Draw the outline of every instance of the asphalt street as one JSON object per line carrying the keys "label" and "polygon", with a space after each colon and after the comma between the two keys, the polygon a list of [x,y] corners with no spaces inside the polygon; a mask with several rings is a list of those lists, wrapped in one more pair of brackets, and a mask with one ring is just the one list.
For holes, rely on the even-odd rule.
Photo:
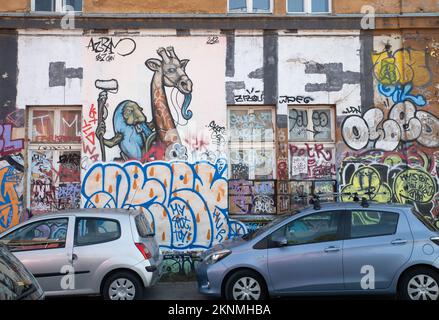
{"label": "asphalt street", "polygon": [[[218,299],[205,296],[198,293],[197,282],[160,282],[151,288],[146,288],[144,293],[143,300],[173,300],[177,301],[190,300],[209,300],[213,301]],[[294,297],[287,297],[279,300],[393,300],[395,297],[387,296],[382,296],[364,295],[362,296],[328,296],[324,297],[320,296]],[[103,298],[96,296],[77,296],[75,297],[56,297],[46,298],[49,300],[99,300]],[[277,301],[277,298],[273,299]]]}

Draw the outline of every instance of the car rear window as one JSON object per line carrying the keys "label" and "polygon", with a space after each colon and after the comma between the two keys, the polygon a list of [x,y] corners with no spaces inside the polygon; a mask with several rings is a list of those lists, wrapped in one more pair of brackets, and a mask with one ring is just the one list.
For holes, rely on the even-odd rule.
{"label": "car rear window", "polygon": [[399,215],[393,212],[369,211],[367,210],[363,211],[359,210],[357,211],[351,211],[351,221],[350,238],[354,238],[373,237],[379,236],[390,235],[395,233],[397,228]]}
{"label": "car rear window", "polygon": [[439,228],[427,217],[421,214],[420,212],[413,208],[412,211],[412,212],[415,216],[425,227],[431,231],[439,231]]}
{"label": "car rear window", "polygon": [[142,214],[138,214],[135,218],[136,227],[140,237],[144,238],[149,236],[152,234],[152,230],[149,223],[148,219],[141,213]]}
{"label": "car rear window", "polygon": [[115,220],[110,219],[98,218],[77,218],[76,222],[75,235],[75,240],[74,242],[76,246],[90,245],[108,242],[113,241],[121,237],[121,230],[119,222]]}

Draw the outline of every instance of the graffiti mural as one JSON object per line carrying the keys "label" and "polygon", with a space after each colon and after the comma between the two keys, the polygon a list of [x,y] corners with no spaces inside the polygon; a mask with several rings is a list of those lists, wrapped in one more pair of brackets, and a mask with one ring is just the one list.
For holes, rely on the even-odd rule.
{"label": "graffiti mural", "polygon": [[81,190],[85,208],[140,208],[147,215],[157,236],[158,241],[162,249],[182,250],[195,249],[206,249],[231,237],[245,232],[245,226],[228,218],[227,183],[226,177],[227,165],[226,160],[219,160],[214,164],[207,162],[198,162],[191,164],[182,161],[166,162],[153,162],[143,165],[138,162],[132,161],[124,164],[110,163],[106,164],[100,163],[94,165],[89,169],[84,178]]}
{"label": "graffiti mural", "polygon": [[165,254],[163,257],[163,268],[165,273],[178,274],[176,275],[187,276],[191,274],[195,274],[197,266],[201,261],[199,257],[195,254]]}
{"label": "graffiti mural", "polygon": [[436,208],[438,187],[436,164],[436,158],[431,148],[439,148],[439,120],[428,103],[424,89],[431,84],[432,76],[426,51],[404,48],[392,51],[388,44],[384,51],[372,54],[373,73],[377,86],[378,97],[384,98],[384,106],[374,106],[364,111],[346,112],[341,125],[341,135],[347,147],[351,150],[344,155],[340,169],[340,188],[342,201],[352,201],[351,194],[356,193],[360,196],[380,202],[394,202],[414,205],[423,214],[437,216]]}
{"label": "graffiti mural", "polygon": [[12,135],[13,125],[11,124],[0,124],[0,155],[4,156],[5,155],[16,153],[20,152],[23,149],[24,145],[23,139],[12,139]]}
{"label": "graffiti mural", "polygon": [[380,150],[370,150],[360,153],[352,154],[344,159],[340,172],[341,191],[342,195],[341,197],[342,201],[352,201],[352,194],[356,193],[361,197],[380,202],[394,202],[406,204],[413,204],[420,211],[426,213],[434,213],[434,204],[438,190],[438,184],[436,176],[436,165],[426,154],[418,150],[414,145],[399,152],[387,152]]}
{"label": "graffiti mural", "polygon": [[378,108],[372,108],[365,112],[362,116],[354,115],[348,116],[344,121],[342,125],[342,135],[345,142],[351,149],[360,150],[372,143],[372,147],[375,148],[390,151],[397,149],[401,142],[415,141],[424,146],[431,148],[439,147],[439,119],[431,113],[423,110],[417,110],[416,106],[410,101],[403,101],[395,104],[390,110],[386,119],[382,109]]}
{"label": "graffiti mural", "polygon": [[22,217],[23,203],[23,173],[24,171],[22,155],[12,155],[0,158],[0,229],[0,233],[14,226],[20,222]]}
{"label": "graffiti mural", "polygon": [[[176,125],[185,125],[192,117],[193,113],[189,108],[192,98],[192,83],[185,71],[189,60],[185,59],[179,60],[172,46],[167,48],[159,48],[157,52],[161,60],[153,58],[147,60],[145,64],[154,73],[151,83],[151,104],[153,119],[149,122],[142,108],[136,101],[126,100],[118,104],[113,115],[113,126],[114,134],[112,138],[105,138],[106,128],[105,121],[108,115],[106,103],[108,93],[116,93],[119,85],[116,80],[96,80],[96,87],[101,90],[98,101],[98,126],[96,133],[100,143],[103,156],[101,160],[105,161],[105,148],[111,148],[118,146],[120,150],[120,158],[115,158],[114,161],[123,161],[136,160],[144,162],[156,160],[185,160],[187,156],[187,148],[183,146]],[[174,88],[184,96],[184,102],[180,107],[179,119],[174,119],[170,109],[169,102],[166,92],[165,87]],[[172,101],[173,107],[177,107]]]}
{"label": "graffiti mural", "polygon": [[229,181],[229,195],[230,213],[237,214],[276,214],[276,196],[275,181],[230,180]]}
{"label": "graffiti mural", "polygon": [[291,144],[289,145],[290,155],[290,176],[295,178],[312,179],[321,179],[325,178],[332,179],[335,175],[335,158],[334,156],[335,152],[333,147],[328,147],[322,144],[310,144],[306,143],[303,145]]}
{"label": "graffiti mural", "polygon": [[391,47],[387,47],[384,51],[372,54],[373,69],[373,73],[378,82],[378,90],[380,94],[391,99],[394,103],[398,103],[406,101],[410,101],[418,106],[426,106],[426,98],[421,95],[412,94],[412,90],[417,87],[421,87],[427,85],[431,80],[431,73],[427,65],[426,56],[425,51],[415,50],[408,48],[402,48],[392,52]]}

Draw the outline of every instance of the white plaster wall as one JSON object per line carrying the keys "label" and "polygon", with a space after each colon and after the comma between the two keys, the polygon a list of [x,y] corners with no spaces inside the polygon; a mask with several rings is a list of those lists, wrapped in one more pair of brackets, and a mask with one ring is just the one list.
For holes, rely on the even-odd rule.
{"label": "white plaster wall", "polygon": [[83,101],[83,81],[78,79],[67,79],[65,87],[49,87],[49,64],[52,62],[66,62],[66,68],[75,68],[84,67],[84,51],[82,38],[77,34],[73,34],[61,37],[54,33],[39,31],[31,31],[23,32],[19,35],[18,46],[18,72],[17,95],[17,106],[20,108],[33,105],[82,105]]}
{"label": "white plaster wall", "polygon": [[[226,81],[241,81],[245,83],[245,89],[235,90],[235,96],[244,95],[249,95],[253,96],[255,94],[259,97],[264,91],[264,86],[263,79],[255,79],[249,78],[249,74],[260,68],[263,68],[263,35],[250,36],[237,34],[235,38],[235,59],[234,64],[235,72],[234,77],[227,77]],[[235,102],[235,104],[263,104],[263,101],[253,102]]]}
{"label": "white plaster wall", "polygon": [[328,63],[343,63],[343,71],[360,72],[360,41],[358,36],[350,35],[344,36],[339,34],[330,36],[321,35],[319,36],[298,36],[292,35],[279,37],[279,96],[297,96],[312,97],[314,100],[309,104],[328,104],[337,105],[337,115],[341,115],[342,110],[346,107],[361,105],[360,84],[344,84],[342,90],[329,92],[324,91],[312,92],[306,92],[305,87],[307,83],[326,83],[326,74],[305,74],[305,64],[311,62],[323,64]]}

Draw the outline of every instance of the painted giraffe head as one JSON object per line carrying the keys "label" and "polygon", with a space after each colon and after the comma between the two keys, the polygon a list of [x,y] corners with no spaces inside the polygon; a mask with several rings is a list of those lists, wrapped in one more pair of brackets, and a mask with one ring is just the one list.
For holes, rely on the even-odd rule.
{"label": "painted giraffe head", "polygon": [[161,47],[157,51],[157,52],[163,60],[152,58],[147,60],[145,63],[148,68],[157,74],[161,76],[163,85],[167,87],[173,87],[179,90],[182,94],[187,95],[192,93],[192,88],[193,84],[191,80],[186,73],[185,69],[189,61],[186,59],[180,60],[175,53],[173,47],[168,47],[165,49]]}

